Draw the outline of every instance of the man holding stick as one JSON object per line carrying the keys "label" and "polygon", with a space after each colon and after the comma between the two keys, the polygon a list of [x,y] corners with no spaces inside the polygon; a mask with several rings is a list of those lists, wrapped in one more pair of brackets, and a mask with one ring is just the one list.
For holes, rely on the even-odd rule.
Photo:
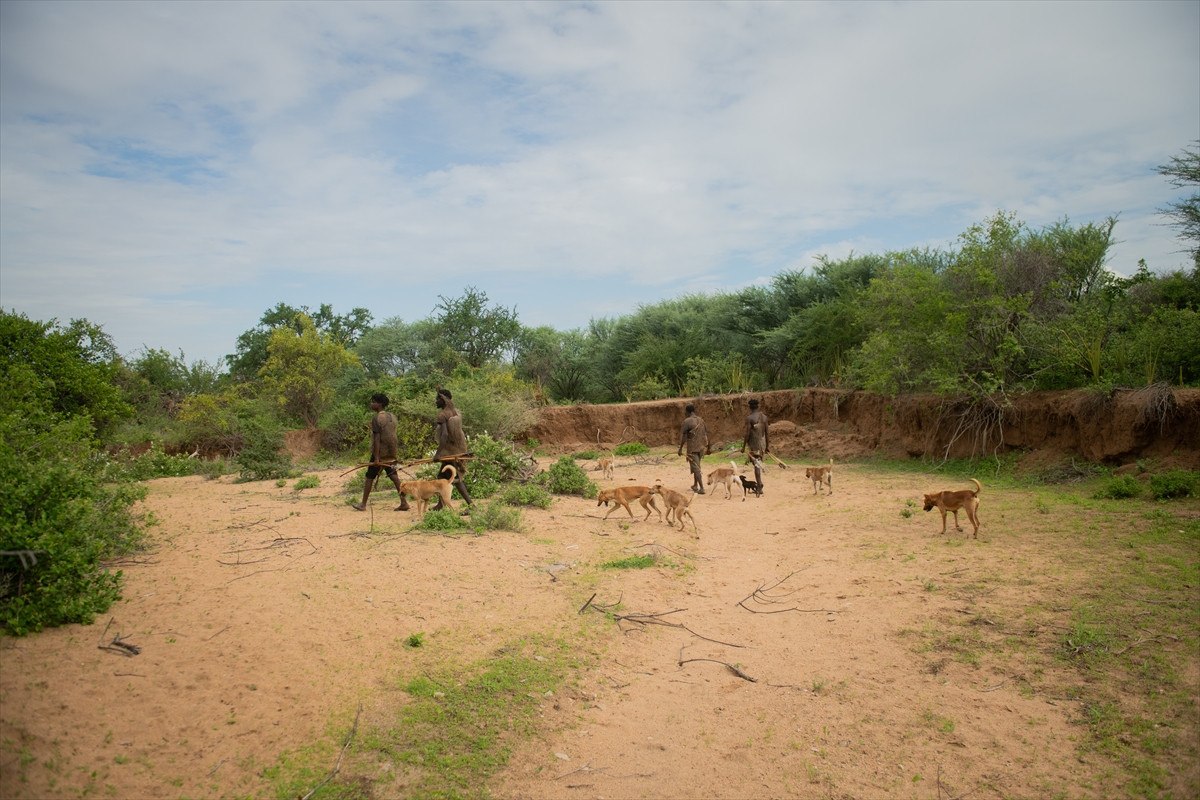
{"label": "man holding stick", "polygon": [[[463,478],[466,471],[466,462],[453,457],[467,454],[467,444],[461,417],[453,402],[451,393],[448,389],[438,388],[435,402],[439,412],[434,422],[436,440],[438,445],[434,455],[434,460],[440,463],[439,478],[446,465],[453,466],[457,474],[453,484],[467,505],[471,507],[471,501]],[[440,496],[434,510],[442,509],[443,505]]]}
{"label": "man holding stick", "polygon": [[409,510],[407,499],[401,489],[396,463],[398,455],[397,421],[394,415],[386,410],[390,400],[385,394],[377,393],[371,397],[370,407],[374,414],[370,422],[371,436],[371,452],[361,502],[352,506],[355,510],[366,511],[367,503],[377,477],[381,471],[386,473],[400,494],[401,504],[395,510],[404,511]]}
{"label": "man holding stick", "polygon": [[762,490],[762,457],[769,452],[769,442],[768,419],[766,414],[759,410],[759,402],[758,398],[751,398],[748,403],[750,411],[746,419],[746,430],[743,445],[741,449],[743,453],[749,448],[750,459],[754,469],[755,479],[759,486],[759,494]]}

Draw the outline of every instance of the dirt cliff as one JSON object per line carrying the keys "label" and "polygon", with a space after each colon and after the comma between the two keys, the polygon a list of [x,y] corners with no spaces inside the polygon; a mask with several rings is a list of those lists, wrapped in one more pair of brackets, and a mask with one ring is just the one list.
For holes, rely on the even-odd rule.
{"label": "dirt cliff", "polygon": [[966,403],[929,395],[886,396],[860,391],[805,389],[619,404],[544,407],[538,422],[522,435],[556,451],[611,447],[623,441],[639,441],[651,446],[676,445],[686,403],[693,402],[706,423],[714,445],[742,441],[748,398],[757,396],[770,420],[771,451],[782,457],[825,455],[845,459],[877,452],[893,456],[964,457],[1013,451],[1036,452],[1045,458],[1078,456],[1089,461],[1116,465],[1147,457],[1173,467],[1200,468],[1200,389],[1175,389],[1159,385],[1140,390],[1039,392],[1007,398],[1005,402]]}

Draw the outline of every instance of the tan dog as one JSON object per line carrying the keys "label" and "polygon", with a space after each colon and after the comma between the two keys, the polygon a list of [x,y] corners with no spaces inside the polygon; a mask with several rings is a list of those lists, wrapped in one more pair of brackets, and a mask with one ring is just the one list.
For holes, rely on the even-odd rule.
{"label": "tan dog", "polygon": [[953,512],[957,531],[963,531],[957,516],[960,509],[965,510],[974,527],[973,537],[977,538],[979,525],[978,510],[979,501],[978,496],[982,488],[979,481],[973,478],[969,480],[976,486],[974,490],[945,491],[924,495],[924,509],[926,513],[936,507],[941,513],[943,525],[942,534],[946,534],[947,512]]}
{"label": "tan dog", "polygon": [[604,489],[599,492],[597,505],[608,505],[611,501],[613,505],[605,516],[604,520],[621,506],[633,517],[630,507],[630,501],[637,500],[646,511],[646,519],[648,519],[651,509],[658,513],[661,523],[663,515],[655,503],[652,490],[645,486],[623,486],[610,489]]}
{"label": "tan dog", "polygon": [[613,457],[603,457],[598,460],[597,465],[598,469],[602,472],[604,479],[609,480],[613,479]]}
{"label": "tan dog", "polygon": [[674,524],[672,520],[672,515],[680,530],[684,530],[685,526],[683,520],[684,515],[691,519],[695,531],[696,523],[688,508],[695,494],[684,494],[664,487],[659,483],[650,489],[652,493],[660,495],[667,507],[666,521],[670,524]]}
{"label": "tan dog", "polygon": [[708,486],[713,486],[716,484],[724,484],[727,491],[727,499],[732,498],[732,488],[737,479],[737,469],[734,462],[730,461],[730,468],[717,468],[708,474],[706,482]]}
{"label": "tan dog", "polygon": [[828,486],[828,493],[832,495],[832,482],[833,460],[831,457],[827,466],[809,467],[805,469],[805,475],[812,481],[814,489],[814,494],[818,494],[823,484]]}
{"label": "tan dog", "polygon": [[417,513],[423,515],[430,499],[436,497],[440,498],[445,507],[452,508],[451,503],[452,483],[457,477],[457,469],[452,465],[446,464],[442,470],[442,474],[450,473],[449,478],[443,478],[423,480],[401,481],[399,488],[400,493],[413,499]]}

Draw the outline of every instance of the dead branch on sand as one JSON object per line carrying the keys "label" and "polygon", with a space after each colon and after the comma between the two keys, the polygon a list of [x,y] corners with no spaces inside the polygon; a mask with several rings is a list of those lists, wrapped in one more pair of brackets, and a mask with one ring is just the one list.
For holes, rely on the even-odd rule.
{"label": "dead branch on sand", "polygon": [[797,571],[793,571],[783,578],[768,586],[764,584],[755,589],[750,595],[738,602],[739,606],[752,613],[761,614],[771,614],[791,612],[808,613],[840,613],[841,610],[820,608],[814,609],[801,608],[796,606],[772,610],[758,610],[746,605],[748,600],[758,604],[768,606],[784,604],[785,600],[799,590],[793,590],[773,595],[767,594],[789,579]]}
{"label": "dead branch on sand", "polygon": [[132,657],[141,653],[141,647],[124,641],[124,637],[119,633],[107,644],[103,643],[104,638],[112,624],[113,618],[110,619],[100,638],[101,644],[98,645],[98,649],[114,652],[126,657]]}
{"label": "dead branch on sand", "polygon": [[333,769],[325,779],[302,797],[301,800],[309,800],[314,794],[328,783],[340,770],[343,758],[356,733],[362,709],[361,701],[358,707],[353,725],[339,754],[337,760]]}
{"label": "dead branch on sand", "polygon": [[735,665],[721,660],[706,658],[700,658],[682,659],[682,648],[681,648],[678,666],[681,667],[686,664],[696,662],[708,662],[720,664],[724,666],[736,676],[750,682],[757,683],[757,679],[747,674]]}
{"label": "dead branch on sand", "polygon": [[610,614],[620,630],[625,634],[630,631],[620,627],[622,622],[631,623],[636,626],[659,625],[684,630],[696,637],[706,641],[731,647],[743,648],[746,646],[714,639],[698,633],[682,623],[677,623],[664,620],[663,617],[683,612],[687,609],[678,609],[666,612],[648,613],[613,614],[609,609],[615,608],[616,604],[605,606],[593,603],[594,595],[578,610],[580,614],[590,607],[601,613]]}

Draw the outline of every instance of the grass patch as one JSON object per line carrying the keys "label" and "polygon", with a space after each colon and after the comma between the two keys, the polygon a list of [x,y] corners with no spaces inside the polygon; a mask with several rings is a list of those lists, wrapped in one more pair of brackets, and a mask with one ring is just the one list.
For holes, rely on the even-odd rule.
{"label": "grass patch", "polygon": [[[507,764],[513,742],[533,732],[538,709],[579,666],[575,649],[562,640],[531,636],[506,646],[484,661],[458,668],[447,666],[408,678],[401,687],[409,700],[395,708],[385,723],[359,728],[338,776],[314,795],[315,800],[403,797],[407,800],[486,799],[488,780]],[[333,743],[284,757],[266,774],[274,781],[275,793],[281,799],[302,796],[322,779],[335,755]],[[339,743],[346,739],[350,726],[331,739]],[[391,764],[392,769],[380,771],[380,763]]]}
{"label": "grass patch", "polygon": [[653,555],[638,555],[605,562],[599,566],[603,569],[642,569],[655,566],[658,562],[657,556]]}
{"label": "grass patch", "polygon": [[619,456],[631,456],[642,455],[650,452],[650,448],[646,445],[640,442],[628,442],[616,446],[613,450],[614,455]]}
{"label": "grass patch", "polygon": [[320,486],[320,478],[315,475],[310,475],[299,478],[293,485],[293,489],[296,491],[300,491],[306,489],[316,488]]}

